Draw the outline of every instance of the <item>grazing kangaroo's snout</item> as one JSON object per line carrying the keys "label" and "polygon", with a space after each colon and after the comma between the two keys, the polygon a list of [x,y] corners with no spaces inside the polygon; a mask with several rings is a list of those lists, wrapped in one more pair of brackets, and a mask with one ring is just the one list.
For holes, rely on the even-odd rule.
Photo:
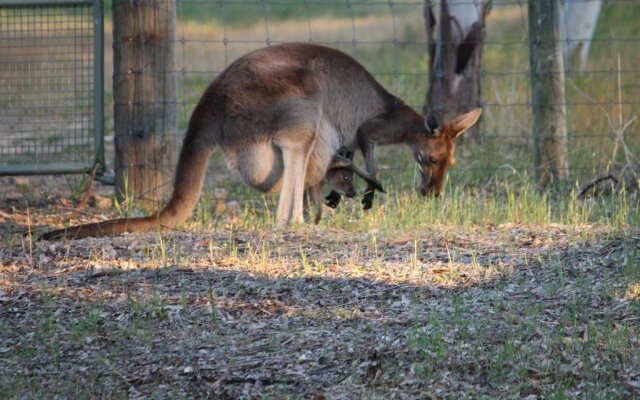
{"label": "grazing kangaroo's snout", "polygon": [[481,114],[481,109],[475,109],[467,113],[458,116],[452,120],[443,123],[437,113],[429,112],[425,118],[424,125],[426,132],[414,142],[414,156],[422,175],[420,191],[425,196],[439,196],[442,192],[448,168],[455,163],[455,139],[476,123]]}

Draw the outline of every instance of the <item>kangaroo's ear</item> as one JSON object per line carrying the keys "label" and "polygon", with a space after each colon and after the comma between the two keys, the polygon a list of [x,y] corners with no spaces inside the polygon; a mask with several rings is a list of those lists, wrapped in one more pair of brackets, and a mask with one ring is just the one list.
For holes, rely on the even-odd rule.
{"label": "kangaroo's ear", "polygon": [[476,123],[480,117],[482,112],[482,108],[477,108],[465,113],[459,115],[450,121],[448,122],[449,128],[447,134],[453,139],[459,136]]}
{"label": "kangaroo's ear", "polygon": [[382,193],[386,193],[385,189],[384,188],[380,182],[374,179],[369,176],[365,176],[361,175],[356,172],[361,178],[362,178],[375,189],[380,192]]}
{"label": "kangaroo's ear", "polygon": [[339,154],[335,154],[337,155],[334,155],[328,167],[328,169],[340,168],[345,168],[352,169],[353,165],[353,161],[350,159],[343,156]]}
{"label": "kangaroo's ear", "polygon": [[425,127],[429,135],[434,137],[440,135],[442,128],[442,122],[440,117],[438,113],[434,111],[429,111],[425,117]]}
{"label": "kangaroo's ear", "polygon": [[380,182],[372,178],[370,174],[362,169],[358,166],[356,164],[352,164],[349,168],[356,174],[377,190],[382,193],[386,193],[386,192]]}
{"label": "kangaroo's ear", "polygon": [[334,168],[343,168],[347,169],[351,171],[357,175],[377,190],[382,193],[386,193],[383,187],[377,180],[373,179],[369,173],[361,168],[350,160],[346,159],[349,163],[347,166],[346,164],[333,167],[339,162],[340,156],[334,156],[329,169]]}

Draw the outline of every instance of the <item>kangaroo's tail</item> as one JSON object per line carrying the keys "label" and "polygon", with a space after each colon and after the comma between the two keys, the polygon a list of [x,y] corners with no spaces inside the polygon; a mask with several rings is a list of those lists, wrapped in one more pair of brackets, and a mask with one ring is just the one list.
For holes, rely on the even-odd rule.
{"label": "kangaroo's tail", "polygon": [[148,217],[115,219],[60,229],[47,232],[37,238],[41,240],[48,240],[65,238],[74,239],[88,237],[114,236],[127,232],[145,232],[163,227],[172,228],[182,224],[189,218],[199,199],[209,158],[213,151],[214,146],[199,142],[195,136],[188,133],[185,138],[177,166],[173,192],[169,203],[160,211]]}

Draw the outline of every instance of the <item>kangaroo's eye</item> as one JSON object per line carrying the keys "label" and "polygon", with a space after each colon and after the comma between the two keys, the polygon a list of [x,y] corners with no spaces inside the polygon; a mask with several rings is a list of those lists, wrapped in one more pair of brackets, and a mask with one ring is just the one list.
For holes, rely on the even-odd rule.
{"label": "kangaroo's eye", "polygon": [[351,180],[351,176],[349,175],[344,175],[343,177],[343,181],[346,182],[352,181]]}
{"label": "kangaroo's eye", "polygon": [[435,159],[431,156],[429,155],[425,155],[421,153],[418,156],[418,162],[423,165],[428,166],[430,166],[436,163]]}
{"label": "kangaroo's eye", "polygon": [[419,163],[420,164],[428,166],[435,164],[436,162],[433,156],[426,154],[425,155],[423,151],[420,151],[417,155],[417,159]]}

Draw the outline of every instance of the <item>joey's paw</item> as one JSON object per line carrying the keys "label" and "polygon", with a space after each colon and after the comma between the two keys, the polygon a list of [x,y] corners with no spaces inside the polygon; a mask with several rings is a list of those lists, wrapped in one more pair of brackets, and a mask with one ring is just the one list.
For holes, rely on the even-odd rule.
{"label": "joey's paw", "polygon": [[329,200],[325,201],[325,204],[329,207],[335,209],[339,204],[340,200],[338,199],[336,200]]}
{"label": "joey's paw", "polygon": [[372,208],[373,197],[373,192],[369,192],[371,193],[366,193],[363,197],[361,203],[362,201],[363,206],[363,210],[368,210]]}
{"label": "joey's paw", "polygon": [[339,204],[341,200],[341,196],[339,193],[331,191],[325,198],[325,203],[328,207],[332,208],[336,208]]}

